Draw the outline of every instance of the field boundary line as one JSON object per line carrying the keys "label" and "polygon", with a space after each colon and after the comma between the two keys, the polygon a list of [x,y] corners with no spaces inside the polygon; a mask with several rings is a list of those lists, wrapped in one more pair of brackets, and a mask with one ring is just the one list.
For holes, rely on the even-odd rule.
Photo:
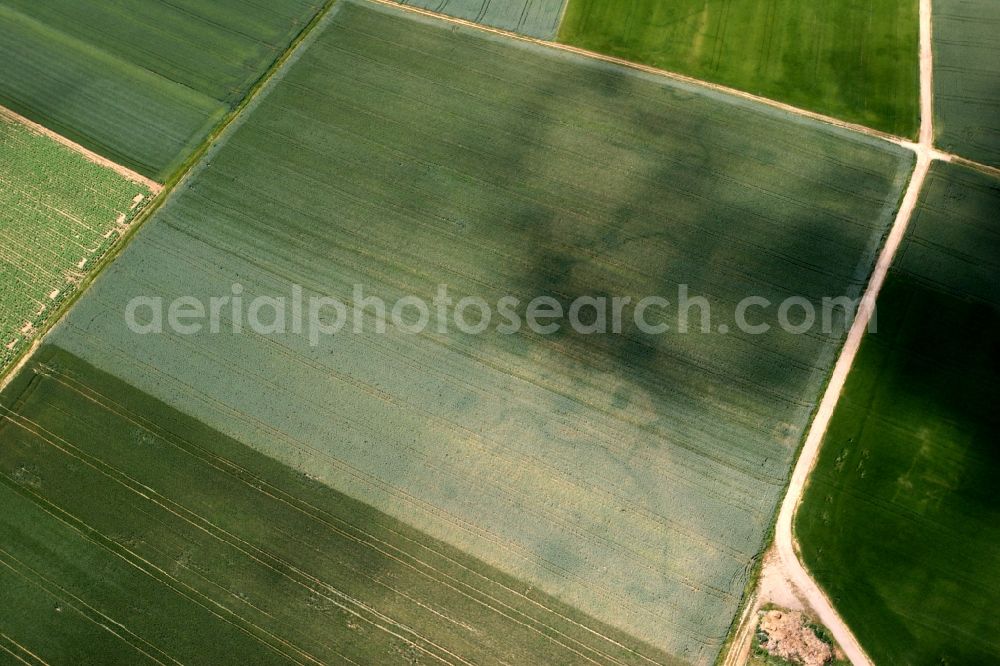
{"label": "field boundary line", "polygon": [[130,181],[140,184],[148,188],[153,196],[158,195],[164,188],[163,184],[155,181],[109,159],[36,122],[29,119],[4,106],[0,105],[0,117],[24,126],[35,133],[49,138],[83,156],[89,161],[98,165],[112,170]]}
{"label": "field boundary line", "polygon": [[954,163],[980,172],[993,177],[1000,179],[1000,167],[996,167],[988,165],[954,154],[946,153],[942,153],[938,151],[932,151],[932,157],[939,160]]}
{"label": "field boundary line", "polygon": [[6,375],[0,376],[0,393],[6,388],[20,372],[32,357],[37,350],[41,346],[41,341],[44,335],[39,335],[32,343],[15,364],[8,369]]}
{"label": "field boundary line", "polygon": [[[323,525],[332,531],[405,565],[430,579],[454,589],[464,596],[502,614],[507,615],[475,596],[460,590],[457,586],[465,587],[509,610],[549,629],[616,664],[621,662],[573,638],[481,589],[461,581],[421,559],[413,553],[382,539],[359,526],[343,519],[292,494],[232,460],[181,438],[91,387],[53,368],[46,368],[47,377],[122,419],[130,422],[177,450],[231,478],[255,492],[262,494]],[[432,548],[414,541],[397,532],[390,530],[402,539],[416,544],[419,549],[426,550],[458,567],[506,590],[514,596],[524,596],[516,590],[480,574]],[[561,615],[556,611],[525,597],[533,605],[572,623],[621,648],[634,653],[630,648],[589,628]],[[426,572],[424,568],[455,582],[455,586]],[[660,663],[644,657],[651,664]],[[247,477],[255,479],[258,483],[251,483]],[[521,625],[530,626],[525,623],[512,618]]]}
{"label": "field boundary line", "polygon": [[562,25],[564,22],[571,0],[562,0],[562,7],[561,7],[553,35],[552,41],[557,42]]}

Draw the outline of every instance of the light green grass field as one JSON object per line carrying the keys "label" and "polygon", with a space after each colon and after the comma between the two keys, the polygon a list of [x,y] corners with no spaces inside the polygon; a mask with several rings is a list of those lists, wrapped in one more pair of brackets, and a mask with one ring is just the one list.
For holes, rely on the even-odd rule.
{"label": "light green grass field", "polygon": [[915,137],[918,125],[918,4],[916,0],[843,0],[836,2],[813,0],[570,0],[559,33],[559,41],[719,83],[902,136]]}
{"label": "light green grass field", "polygon": [[933,6],[935,131],[938,145],[963,156],[995,166],[1000,166],[1000,3],[990,0],[934,0]]}
{"label": "light green grass field", "polygon": [[397,0],[401,4],[414,6],[450,15],[459,18],[539,38],[550,39],[554,37],[558,28],[565,0]]}
{"label": "light green grass field", "polygon": [[682,283],[711,302],[720,320],[750,292],[777,301],[795,293],[810,299],[861,291],[912,164],[902,150],[627,70],[372,5],[348,2],[338,6],[321,34],[85,296],[53,336],[54,343],[152,396],[224,433],[440,540],[607,625],[685,661],[706,665],[718,654],[772,520],[794,452],[837,351],[844,322],[836,321],[833,335],[723,334],[647,336],[630,325],[619,335],[458,334],[340,334],[310,346],[305,333],[136,335],[124,327],[125,304],[136,295],[220,297],[240,282],[247,302],[259,295],[288,296],[291,286],[350,301],[353,283],[392,302],[406,294],[431,299],[442,282],[454,296],[533,298],[545,294],[565,303],[580,294],[669,295]]}
{"label": "light green grass field", "polygon": [[278,3],[255,0],[194,1],[124,0],[118,2],[82,3],[75,0],[1,0],[0,5],[0,61],[0,103],[114,161],[162,182],[192,151],[262,75],[318,10],[322,0],[286,0]]}
{"label": "light green grass field", "polygon": [[995,488],[1000,469],[997,404],[1000,400],[1000,241],[1000,181],[959,167],[935,163],[906,239],[878,302],[878,330],[864,340],[795,522],[805,560],[876,664],[983,664],[1000,662],[1000,578],[1000,505]]}
{"label": "light green grass field", "polygon": [[76,285],[125,228],[145,202],[133,200],[138,196],[147,197],[151,194],[146,187],[130,181],[111,170],[97,165],[72,150],[13,121],[0,116],[0,375],[30,341],[60,302],[72,293]]}

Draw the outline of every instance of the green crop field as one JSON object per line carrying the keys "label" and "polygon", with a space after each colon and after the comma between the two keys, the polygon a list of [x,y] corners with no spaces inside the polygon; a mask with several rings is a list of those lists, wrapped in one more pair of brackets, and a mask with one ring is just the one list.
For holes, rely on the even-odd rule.
{"label": "green crop field", "polygon": [[559,33],[559,41],[705,79],[902,136],[914,137],[918,127],[918,2],[914,0],[845,0],[830,2],[823,0],[730,0],[710,2],[705,0],[570,0]]}
{"label": "green crop field", "polygon": [[0,116],[0,375],[32,338],[58,305],[68,296],[93,264],[114,241],[144,204],[150,193],[145,186],[132,182],[111,170],[95,164],[76,152],[5,117]]}
{"label": "green crop field", "polygon": [[0,662],[5,652],[36,655],[48,663],[352,663],[369,664],[462,663],[671,663],[664,655],[461,553],[237,443],[62,351],[45,346],[0,401],[0,581],[5,597],[0,609]]}
{"label": "green crop field", "polygon": [[995,277],[1000,266],[1000,181],[960,167],[937,163],[933,168],[911,227],[878,302],[878,329],[864,340],[797,516],[796,530],[805,560],[877,664],[984,664],[1000,662],[1000,578],[1000,506],[995,485],[1000,473],[1000,414],[1000,284]]}
{"label": "green crop field", "polygon": [[937,143],[947,150],[990,165],[1000,166],[1000,4],[992,0],[934,0],[933,7],[935,129]]}
{"label": "green crop field", "polygon": [[0,61],[0,103],[114,161],[161,182],[183,161],[261,76],[317,11],[322,0],[284,0],[280,2],[229,0],[202,2],[195,0],[124,0],[117,2],[83,3],[76,0],[0,0]]}
{"label": "green crop field", "polygon": [[[189,474],[144,448],[161,429],[201,447],[226,437],[291,467],[282,474],[335,503],[350,525],[386,524],[407,537],[411,553],[426,543],[486,577],[475,584],[517,592],[511,605],[559,610],[543,634],[654,663],[711,663],[718,655],[766,537],[794,455],[843,337],[842,316],[829,334],[718,332],[739,299],[857,295],[863,288],[912,166],[912,155],[894,146],[657,77],[367,3],[336,4],[301,54],[244,114],[50,335],[52,359],[36,365],[38,399],[7,394],[8,417],[56,444],[50,452],[28,442],[10,460],[8,487],[21,498],[11,531],[22,535],[46,511],[65,518],[104,550],[78,546],[93,565],[50,559],[42,575],[115,618],[131,611],[125,593],[87,582],[90,570],[118,580],[105,552],[140,554],[172,605],[155,629],[142,606],[128,628],[162,651],[189,634],[173,625],[199,593],[240,612],[239,625],[280,650],[330,650],[355,620],[288,619],[286,573],[339,602],[357,598],[369,616],[419,634],[426,650],[445,650],[467,660],[544,661],[507,654],[505,619],[467,617],[447,593],[395,569],[378,577],[394,594],[298,559],[324,550],[311,528],[271,516],[267,496],[229,505],[225,488],[195,507],[219,480],[189,492]],[[681,283],[712,307],[712,332],[656,336],[628,324],[621,334],[460,332],[384,333],[343,331],[312,343],[301,329],[264,335],[249,328],[137,334],[125,325],[127,305],[137,296],[210,298],[235,294],[245,302],[295,291],[351,301],[354,284],[392,303],[404,295],[431,299],[443,283],[453,298],[514,296],[523,305],[540,294],[566,305],[578,295],[675,296]],[[59,551],[49,540],[80,539],[51,520],[46,532],[17,537],[43,552]],[[362,656],[390,654],[400,638],[368,632],[353,647]],[[105,472],[132,489],[142,484],[171,499],[160,509],[126,488],[111,494]],[[87,396],[91,390],[112,396],[104,405],[123,420],[106,428]],[[215,553],[181,516],[245,552]],[[57,454],[80,469],[72,476],[42,459]],[[661,309],[650,315],[678,330],[677,312]],[[140,393],[156,407],[115,405]],[[216,648],[248,649],[227,633]],[[93,438],[63,423],[94,423]],[[553,645],[554,661],[583,660]],[[255,473],[250,486],[274,495]],[[39,631],[23,611],[23,632]]]}
{"label": "green crop field", "polygon": [[551,39],[555,37],[561,17],[565,0],[395,0],[400,4],[414,6],[450,15],[459,18],[544,39]]}

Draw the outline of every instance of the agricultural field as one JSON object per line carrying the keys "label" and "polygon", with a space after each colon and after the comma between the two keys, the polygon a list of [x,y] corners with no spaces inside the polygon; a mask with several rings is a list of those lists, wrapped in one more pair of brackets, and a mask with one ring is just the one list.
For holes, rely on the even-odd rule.
{"label": "agricultural field", "polygon": [[69,296],[94,264],[128,226],[150,197],[149,189],[89,160],[82,155],[48,137],[35,132],[4,115],[0,115],[0,374],[20,354],[57,307]]}
{"label": "agricultural field", "polygon": [[[834,319],[831,334],[720,332],[738,300],[751,294],[771,299],[859,294],[914,162],[903,149],[691,86],[369,3],[339,2],[307,40],[307,47],[258,98],[50,336],[52,363],[35,366],[53,392],[67,373],[79,373],[83,391],[121,382],[121,395],[144,394],[158,406],[129,410],[187,440],[187,418],[216,433],[199,441],[232,438],[351,499],[345,520],[358,527],[377,516],[418,543],[442,541],[478,563],[466,565],[543,605],[598,631],[599,650],[612,650],[606,635],[652,663],[710,664],[718,655],[766,537],[794,455],[843,337],[843,316]],[[333,297],[355,305],[354,285],[393,304],[406,295],[432,300],[443,283],[452,298],[515,296],[520,308],[540,294],[566,305],[578,295],[674,296],[682,283],[713,308],[711,333],[649,336],[629,324],[621,334],[461,332],[375,330],[371,308],[358,320],[366,329],[313,339],[296,325],[263,333],[244,325],[234,298],[248,304],[263,296]],[[283,582],[269,570],[217,566],[190,561],[208,556],[201,546],[161,545],[140,530],[93,522],[133,511],[108,509],[126,500],[117,495],[92,510],[82,506],[77,485],[105,499],[98,475],[31,472],[44,464],[34,457],[20,474],[53,495],[25,497],[24,511],[66,511],[95,530],[92,538],[157,550],[156,567],[172,575],[190,566],[188,585],[247,594],[246,617],[256,617],[257,594]],[[219,328],[139,334],[125,324],[129,302],[153,294],[165,300],[234,297]],[[150,456],[126,465],[150,439],[111,403],[126,433],[77,440],[46,424],[45,437],[67,450],[100,458],[123,483],[138,483]],[[23,423],[78,419],[104,423],[88,405],[14,398],[6,402]],[[278,520],[238,541],[251,554],[314,536]],[[238,520],[259,514],[213,498],[199,512],[232,542]],[[432,640],[471,662],[482,630],[439,622],[458,636]],[[407,602],[454,619],[436,588],[407,593]],[[186,475],[171,470],[156,492],[187,498]],[[397,599],[378,596],[362,600],[371,613],[395,618]],[[396,637],[365,637],[363,650],[390,650]],[[660,308],[649,316],[678,330],[677,312]],[[357,595],[331,579],[322,588],[337,599]],[[295,573],[328,580],[302,564]],[[151,507],[149,520],[175,520]],[[325,639],[303,627],[303,640]]]}
{"label": "agricultural field", "polygon": [[396,0],[399,4],[413,6],[438,12],[466,20],[543,39],[551,39],[555,37],[566,0]]}
{"label": "agricultural field", "polygon": [[0,61],[0,104],[114,161],[162,183],[245,95],[319,9],[323,0],[286,0],[277,3],[258,0],[224,0],[207,3],[194,0],[123,0],[119,2],[82,3],[77,0],[0,0]]}
{"label": "agricultural field", "polygon": [[558,41],[721,84],[901,136],[915,137],[918,126],[918,2],[893,0],[888,2],[801,0],[730,0],[722,3],[703,0],[569,0]]}
{"label": "agricultural field", "polygon": [[601,663],[673,663],[665,656],[460,552],[244,446],[56,348],[44,347],[0,400],[0,503],[0,581],[5,597],[0,609],[0,653],[35,654],[47,663],[460,663],[558,664]]}
{"label": "agricultural field", "polygon": [[936,143],[944,149],[989,165],[1000,166],[1000,3],[989,0],[933,0],[934,71]]}
{"label": "agricultural field", "polygon": [[997,430],[1000,425],[1000,284],[995,277],[1000,264],[1000,181],[962,167],[939,163],[933,166],[916,214],[878,302],[878,329],[864,340],[797,516],[796,532],[806,562],[876,664],[983,664],[1000,662],[1000,631],[997,612],[1000,600],[1000,502],[995,491],[1000,465]]}

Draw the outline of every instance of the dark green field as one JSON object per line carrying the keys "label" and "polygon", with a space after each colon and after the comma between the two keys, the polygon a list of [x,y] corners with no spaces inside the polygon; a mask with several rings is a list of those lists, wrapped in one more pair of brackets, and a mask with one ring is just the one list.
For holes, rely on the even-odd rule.
{"label": "dark green field", "polygon": [[8,652],[32,661],[26,651],[50,664],[227,663],[487,664],[672,663],[665,655],[626,636],[456,550],[257,453],[53,347],[45,347],[0,400],[0,476],[0,663]]}
{"label": "dark green field", "polygon": [[[239,282],[246,303],[260,295],[287,296],[293,286],[351,303],[354,283],[391,303],[408,294],[430,300],[443,282],[454,298],[516,296],[520,309],[540,294],[567,305],[578,295],[675,296],[680,283],[710,302],[717,323],[731,324],[734,304],[744,296],[819,298],[861,291],[913,163],[903,149],[663,79],[368,3],[340,2],[301,53],[84,297],[51,338],[56,344],[203,423],[490,565],[604,623],[685,661],[707,665],[717,657],[765,539],[793,457],[842,339],[843,320],[837,317],[830,335],[707,333],[647,336],[629,322],[620,334],[500,334],[493,327],[479,335],[387,331],[325,336],[311,347],[305,332],[264,335],[242,332],[137,335],[126,328],[122,312],[135,295],[223,297]],[[656,311],[652,316],[677,328],[676,311]]]}
{"label": "dark green field", "polygon": [[878,302],[878,330],[864,340],[795,522],[805,560],[876,664],[988,664],[1000,661],[1000,496],[996,493],[1000,469],[1000,289],[1000,181],[959,167],[935,163],[910,230]]}
{"label": "dark green field", "polygon": [[902,136],[915,137],[918,125],[918,4],[916,0],[841,0],[833,3],[825,0],[670,0],[570,0],[558,37],[562,42],[704,79]]}
{"label": "dark green field", "polygon": [[994,0],[933,0],[935,126],[938,145],[947,150],[990,165],[1000,166],[1000,4]]}
{"label": "dark green field", "polygon": [[565,0],[397,0],[400,4],[414,6],[450,15],[459,18],[539,38],[550,39],[555,37]]}
{"label": "dark green field", "polygon": [[87,3],[76,0],[0,0],[0,103],[114,161],[162,182],[193,150],[281,54],[322,5],[322,0],[284,0],[275,3],[262,0],[133,0]]}

